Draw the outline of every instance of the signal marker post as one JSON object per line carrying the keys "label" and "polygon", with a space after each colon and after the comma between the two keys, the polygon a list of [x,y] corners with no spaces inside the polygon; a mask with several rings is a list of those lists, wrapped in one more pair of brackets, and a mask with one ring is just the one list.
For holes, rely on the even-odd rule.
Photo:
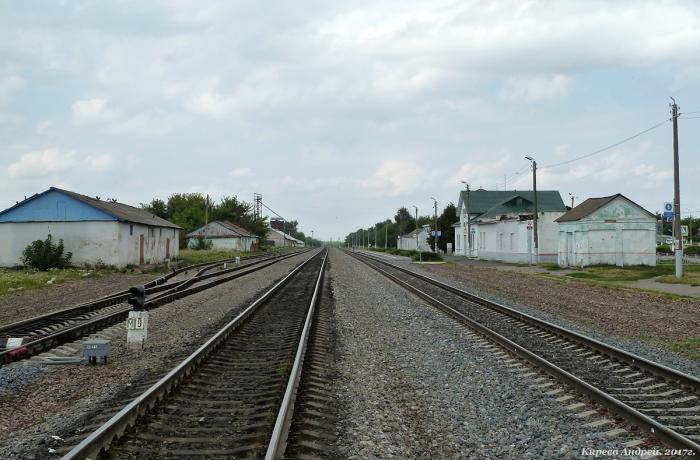
{"label": "signal marker post", "polygon": [[127,321],[127,349],[134,350],[143,350],[147,336],[148,322],[148,311],[145,310],[145,289],[143,285],[131,287],[129,291],[133,295],[127,302],[134,307],[129,313]]}

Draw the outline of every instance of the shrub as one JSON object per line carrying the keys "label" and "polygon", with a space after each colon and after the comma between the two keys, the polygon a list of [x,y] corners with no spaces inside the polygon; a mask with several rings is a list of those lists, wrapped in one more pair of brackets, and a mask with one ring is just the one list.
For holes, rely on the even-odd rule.
{"label": "shrub", "polygon": [[50,268],[63,268],[68,265],[72,256],[72,252],[67,252],[64,256],[64,247],[62,238],[58,244],[53,243],[52,236],[48,234],[46,240],[36,240],[29,244],[23,251],[21,260],[25,266],[40,270],[46,270]]}
{"label": "shrub", "polygon": [[416,252],[412,257],[412,261],[417,261],[422,260],[423,262],[430,261],[441,261],[443,260],[441,256],[439,254],[431,252],[422,252],[420,255]]}
{"label": "shrub", "polygon": [[208,250],[212,249],[214,243],[210,240],[208,240],[203,237],[198,237],[193,241],[195,242],[191,245],[191,249],[196,250]]}
{"label": "shrub", "polygon": [[683,250],[685,255],[686,254],[691,255],[695,255],[700,254],[700,246],[695,245],[697,246],[684,246]]}

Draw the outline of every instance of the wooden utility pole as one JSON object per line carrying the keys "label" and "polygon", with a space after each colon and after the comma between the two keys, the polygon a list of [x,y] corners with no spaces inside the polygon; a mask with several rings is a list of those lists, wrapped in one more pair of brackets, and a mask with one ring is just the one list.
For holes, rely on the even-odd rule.
{"label": "wooden utility pole", "polygon": [[682,262],[683,252],[681,229],[680,196],[679,173],[679,157],[678,134],[678,126],[677,122],[678,116],[678,107],[674,99],[670,98],[673,102],[671,109],[673,129],[674,172],[674,218],[673,227],[674,231],[675,267],[676,277],[680,279],[683,275],[683,266]]}
{"label": "wooden utility pole", "polygon": [[537,197],[536,178],[537,164],[535,160],[530,156],[526,156],[526,159],[530,160],[532,164],[533,178],[533,203],[534,207],[533,220],[534,242],[534,246],[535,264],[539,263],[538,236],[538,212]]}

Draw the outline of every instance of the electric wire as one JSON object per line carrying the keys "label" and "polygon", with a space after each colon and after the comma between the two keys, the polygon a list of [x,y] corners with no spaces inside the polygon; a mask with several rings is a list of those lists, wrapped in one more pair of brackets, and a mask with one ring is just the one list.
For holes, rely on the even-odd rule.
{"label": "electric wire", "polygon": [[561,162],[540,167],[539,170],[547,169],[551,169],[572,163],[601,153],[611,149],[634,139],[659,127],[670,121],[670,118],[662,121],[631,136],[602,148],[584,155]]}

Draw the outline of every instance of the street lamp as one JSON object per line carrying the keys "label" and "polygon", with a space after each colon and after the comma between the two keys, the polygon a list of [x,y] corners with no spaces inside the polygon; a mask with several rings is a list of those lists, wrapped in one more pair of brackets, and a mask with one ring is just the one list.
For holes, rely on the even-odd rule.
{"label": "street lamp", "polygon": [[526,159],[530,161],[532,165],[533,177],[533,200],[534,210],[533,219],[534,241],[534,251],[535,263],[539,263],[538,236],[538,212],[537,199],[536,176],[537,164],[535,159],[530,156],[525,156]]}
{"label": "street lamp", "polygon": [[466,212],[467,210],[467,245],[468,251],[467,256],[471,258],[472,252],[472,244],[471,229],[470,206],[470,189],[469,184],[465,181],[460,181],[466,186],[467,196],[467,204],[466,202],[467,207]]}

